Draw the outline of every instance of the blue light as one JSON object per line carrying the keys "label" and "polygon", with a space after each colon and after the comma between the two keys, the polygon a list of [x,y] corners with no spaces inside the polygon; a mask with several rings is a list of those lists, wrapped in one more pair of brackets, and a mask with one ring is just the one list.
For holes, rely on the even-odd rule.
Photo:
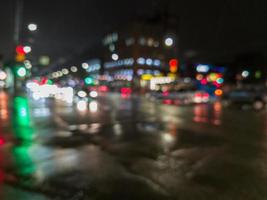
{"label": "blue light", "polygon": [[161,65],[161,61],[159,60],[154,60],[154,65],[156,66],[160,66]]}
{"label": "blue light", "polygon": [[138,58],[137,63],[141,65],[144,65],[145,63],[145,59],[143,58]]}
{"label": "blue light", "polygon": [[151,59],[147,59],[146,62],[147,65],[151,66],[153,64],[153,60]]}
{"label": "blue light", "polygon": [[210,66],[208,65],[203,65],[201,64],[196,67],[197,72],[203,73],[207,73],[210,69]]}

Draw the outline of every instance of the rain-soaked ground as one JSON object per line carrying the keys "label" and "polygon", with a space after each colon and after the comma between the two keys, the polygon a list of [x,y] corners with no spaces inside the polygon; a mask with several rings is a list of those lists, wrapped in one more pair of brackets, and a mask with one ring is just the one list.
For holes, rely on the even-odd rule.
{"label": "rain-soaked ground", "polygon": [[[113,94],[103,97],[85,107],[68,106],[61,102],[45,101],[34,102],[30,101],[30,106],[24,98],[12,100],[2,92],[0,98],[0,167],[1,199],[8,200],[55,200],[67,199],[74,200],[103,200],[116,199],[152,200],[156,199],[201,200],[263,200],[267,199],[266,148],[267,111],[260,112],[225,109],[218,103],[207,105],[183,106],[176,106],[160,105],[143,98],[126,99]],[[13,104],[15,108],[8,106],[8,102]]]}

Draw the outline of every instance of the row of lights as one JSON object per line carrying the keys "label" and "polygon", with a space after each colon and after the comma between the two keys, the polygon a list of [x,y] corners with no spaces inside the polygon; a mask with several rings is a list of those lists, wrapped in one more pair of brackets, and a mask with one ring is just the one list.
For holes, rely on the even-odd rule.
{"label": "row of lights", "polygon": [[75,73],[79,70],[78,69],[76,66],[72,66],[70,69],[64,68],[62,70],[55,72],[52,73],[52,78],[59,78],[65,75],[67,75],[71,72]]}
{"label": "row of lights", "polygon": [[[161,61],[157,59],[153,61],[151,58],[147,58],[147,59],[141,57],[137,59],[137,63],[141,65],[145,65],[145,64],[150,66],[152,65],[159,66],[161,65]],[[112,54],[112,58],[114,61],[118,61],[119,59],[119,58],[118,54],[114,54],[116,53]]]}

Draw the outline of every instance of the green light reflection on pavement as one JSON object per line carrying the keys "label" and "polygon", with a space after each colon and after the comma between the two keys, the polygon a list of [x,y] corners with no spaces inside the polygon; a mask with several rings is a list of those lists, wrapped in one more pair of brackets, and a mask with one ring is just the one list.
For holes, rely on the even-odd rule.
{"label": "green light reflection on pavement", "polygon": [[13,104],[14,108],[13,115],[13,128],[16,138],[18,139],[30,141],[32,140],[34,136],[34,132],[31,122],[30,111],[29,106],[28,99],[24,97],[15,97]]}
{"label": "green light reflection on pavement", "polygon": [[15,138],[20,142],[19,145],[15,145],[12,150],[14,161],[16,171],[19,176],[33,176],[36,170],[36,166],[34,163],[30,153],[30,150],[33,144],[34,134],[34,129],[32,125],[29,104],[28,99],[24,97],[20,96],[14,98],[13,105],[14,106],[12,120],[12,127],[14,134]]}

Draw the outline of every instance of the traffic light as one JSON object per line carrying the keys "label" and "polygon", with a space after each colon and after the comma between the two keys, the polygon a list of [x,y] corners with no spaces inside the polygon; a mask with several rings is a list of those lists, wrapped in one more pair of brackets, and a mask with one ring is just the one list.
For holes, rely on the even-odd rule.
{"label": "traffic light", "polygon": [[89,77],[88,77],[86,78],[85,79],[85,84],[88,85],[93,85],[94,83],[94,82],[93,78]]}
{"label": "traffic light", "polygon": [[170,72],[172,73],[176,73],[178,70],[178,60],[176,59],[171,59],[169,63],[170,68]]}
{"label": "traffic light", "polygon": [[23,66],[16,66],[15,71],[15,76],[19,78],[25,78],[27,74],[27,71],[25,67]]}
{"label": "traffic light", "polygon": [[15,60],[18,62],[23,62],[26,58],[26,52],[24,51],[24,47],[22,45],[18,45],[16,48],[16,55]]}

